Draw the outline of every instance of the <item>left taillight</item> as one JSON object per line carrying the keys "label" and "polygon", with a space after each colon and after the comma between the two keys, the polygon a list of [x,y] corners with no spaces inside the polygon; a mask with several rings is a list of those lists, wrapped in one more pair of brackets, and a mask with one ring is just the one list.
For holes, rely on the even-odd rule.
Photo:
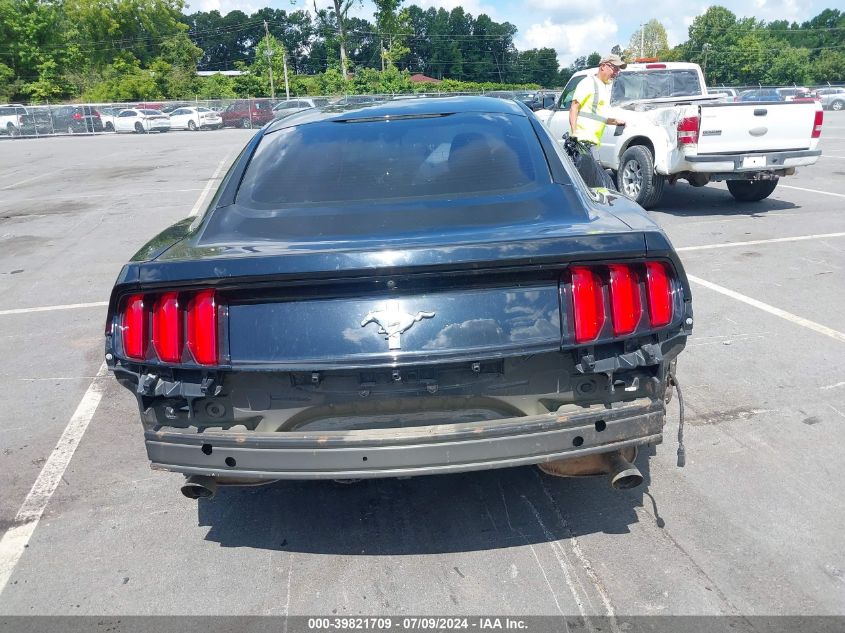
{"label": "left taillight", "polygon": [[680,145],[694,145],[698,143],[700,122],[698,115],[681,119],[677,126],[677,140]]}
{"label": "left taillight", "polygon": [[121,341],[124,354],[129,359],[148,362],[182,363],[184,359],[192,358],[197,365],[213,365],[218,363],[217,302],[214,290],[201,290],[194,292],[182,292],[170,291],[159,293],[133,294],[125,299],[119,316]]}

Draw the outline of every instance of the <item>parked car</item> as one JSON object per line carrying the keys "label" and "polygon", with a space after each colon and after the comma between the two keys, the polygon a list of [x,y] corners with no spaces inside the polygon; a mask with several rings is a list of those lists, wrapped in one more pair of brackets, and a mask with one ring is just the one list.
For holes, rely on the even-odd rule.
{"label": "parked car", "polygon": [[180,103],[169,103],[160,108],[152,108],[157,109],[166,114],[170,114],[174,111],[178,109],[190,107],[196,107],[191,104],[184,102]]}
{"label": "parked car", "polygon": [[823,108],[838,111],[845,109],[845,87],[829,87],[817,89],[818,91]]}
{"label": "parked car", "polygon": [[328,105],[330,100],[322,97],[315,97],[311,98],[298,98],[280,102],[273,109],[274,118],[281,119],[306,109]]}
{"label": "parked car", "polygon": [[119,133],[124,132],[147,133],[152,131],[165,132],[169,131],[171,127],[169,117],[165,114],[158,110],[150,109],[140,109],[135,108],[122,110],[117,116],[115,120],[115,131]]}
{"label": "parked car", "polygon": [[712,88],[707,88],[706,95],[714,96],[718,96],[722,97],[721,101],[726,102],[737,102],[739,99],[739,95],[737,90],[732,88],[723,88],[716,87]]}
{"label": "parked car", "polygon": [[536,94],[531,102],[526,104],[532,111],[536,111],[544,109],[552,109],[560,97],[562,91],[541,91]]}
{"label": "parked car", "polygon": [[124,108],[112,106],[101,106],[97,108],[105,131],[114,132],[115,130],[115,119],[117,116]]}
{"label": "parked car", "polygon": [[[735,199],[744,202],[757,202],[770,196],[782,177],[794,175],[796,168],[815,164],[821,154],[818,146],[823,120],[821,105],[816,103],[785,103],[774,89],[769,89],[777,101],[762,109],[752,103],[766,96],[758,93],[741,103],[718,103],[708,94],[699,65],[683,62],[661,63],[632,63],[616,77],[611,88],[609,116],[625,120],[625,126],[606,126],[597,153],[602,166],[615,172],[618,190],[648,209],[659,203],[667,184],[683,178],[696,188],[712,182],[726,181],[728,190]],[[590,69],[574,73],[555,109],[537,111],[536,116],[549,127],[557,140],[569,131],[569,109],[577,84],[598,69]]]}
{"label": "parked car", "polygon": [[167,104],[160,102],[152,102],[148,103],[140,103],[135,105],[132,109],[149,109],[161,111]]}
{"label": "parked car", "polygon": [[23,125],[23,119],[27,112],[26,108],[21,104],[6,104],[0,106],[0,132],[12,136],[17,136],[21,134],[21,129]]}
{"label": "parked car", "polygon": [[222,117],[217,113],[205,107],[183,107],[171,111],[170,115],[170,124],[172,129],[186,129],[192,131],[202,129],[218,129],[223,126]]}
{"label": "parked car", "polygon": [[784,101],[793,101],[794,99],[803,97],[810,93],[809,89],[805,87],[800,87],[794,86],[792,87],[784,87],[776,89],[777,93],[782,96]]}
{"label": "parked car", "polygon": [[86,105],[70,105],[50,109],[53,127],[56,132],[66,132],[70,134],[77,133],[87,133],[102,132],[104,129],[100,114],[94,106]]}
{"label": "parked car", "polygon": [[20,134],[30,136],[34,135],[38,136],[51,134],[54,133],[53,124],[48,106],[30,106],[26,108],[26,114],[21,117],[21,123]]}
{"label": "parked car", "polygon": [[250,128],[263,126],[274,118],[271,101],[267,99],[261,99],[257,100],[246,100],[233,103],[226,107],[221,114],[224,126],[246,128]]}
{"label": "parked car", "polygon": [[184,495],[194,498],[211,496],[218,485],[260,483],[281,479],[347,479],[439,474],[534,464],[553,474],[609,474],[614,488],[634,487],[643,479],[633,460],[639,446],[658,446],[663,438],[666,393],[693,323],[690,287],[680,260],[664,232],[634,201],[589,190],[550,134],[522,103],[479,97],[387,101],[367,107],[331,107],[273,122],[255,135],[221,183],[211,205],[199,217],[173,225],[142,248],[122,270],[110,295],[104,357],[117,380],[137,398],[149,460],[155,469],[185,473]]}
{"label": "parked car", "polygon": [[739,102],[785,102],[786,98],[777,89],[771,88],[764,88],[758,89],[747,90],[740,93],[739,98]]}

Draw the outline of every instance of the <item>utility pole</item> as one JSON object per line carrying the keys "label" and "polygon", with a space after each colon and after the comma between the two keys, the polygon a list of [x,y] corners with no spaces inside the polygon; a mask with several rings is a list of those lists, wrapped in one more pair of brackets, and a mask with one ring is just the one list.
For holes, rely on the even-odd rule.
{"label": "utility pole", "polygon": [[645,24],[641,24],[641,40],[640,57],[643,58],[645,57],[644,48],[644,32]]}
{"label": "utility pole", "polygon": [[265,53],[268,60],[269,76],[270,80],[271,94],[271,99],[275,100],[275,96],[272,61],[273,52],[270,46],[268,23],[264,19],[264,24],[267,46]]}
{"label": "utility pole", "polygon": [[707,82],[706,78],[707,60],[708,53],[712,46],[708,43],[704,43],[702,48],[704,53],[704,60],[702,72],[705,80],[705,85]]}
{"label": "utility pole", "polygon": [[289,86],[288,77],[288,71],[286,59],[286,49],[283,53],[283,60],[284,76],[285,84],[286,100],[290,100]]}

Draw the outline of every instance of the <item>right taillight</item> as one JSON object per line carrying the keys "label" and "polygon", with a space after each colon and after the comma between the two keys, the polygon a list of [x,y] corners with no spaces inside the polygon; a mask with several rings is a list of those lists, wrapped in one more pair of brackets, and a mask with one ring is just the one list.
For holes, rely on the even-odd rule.
{"label": "right taillight", "polygon": [[647,262],[646,266],[647,292],[650,323],[652,327],[661,327],[667,325],[671,322],[673,309],[671,281],[665,265],[659,262]]}
{"label": "right taillight", "polygon": [[699,131],[699,117],[697,116],[682,118],[677,126],[677,135],[678,143],[682,145],[693,145],[698,143]]}
{"label": "right taillight", "polygon": [[819,109],[815,113],[813,128],[811,138],[819,138],[822,130],[823,118],[823,110]]}
{"label": "right taillight", "polygon": [[671,324],[674,317],[675,286],[671,267],[667,263],[653,262],[615,263],[588,265],[575,265],[570,268],[570,302],[572,326],[570,333],[576,344],[583,344],[614,337],[622,337],[651,331]]}

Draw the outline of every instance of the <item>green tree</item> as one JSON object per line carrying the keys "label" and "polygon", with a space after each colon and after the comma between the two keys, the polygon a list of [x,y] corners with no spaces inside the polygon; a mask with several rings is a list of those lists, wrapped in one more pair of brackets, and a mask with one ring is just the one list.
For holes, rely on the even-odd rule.
{"label": "green tree", "polygon": [[274,84],[273,89],[277,94],[284,91],[284,62],[286,51],[281,42],[271,35],[262,39],[256,47],[254,61],[250,68],[250,73],[261,80],[261,95],[271,96],[270,71],[272,67]]}
{"label": "green tree", "polygon": [[656,19],[651,19],[640,28],[634,32],[629,41],[628,46],[625,52],[625,56],[629,58],[644,57],[662,57],[669,49],[667,32],[661,22]]}

